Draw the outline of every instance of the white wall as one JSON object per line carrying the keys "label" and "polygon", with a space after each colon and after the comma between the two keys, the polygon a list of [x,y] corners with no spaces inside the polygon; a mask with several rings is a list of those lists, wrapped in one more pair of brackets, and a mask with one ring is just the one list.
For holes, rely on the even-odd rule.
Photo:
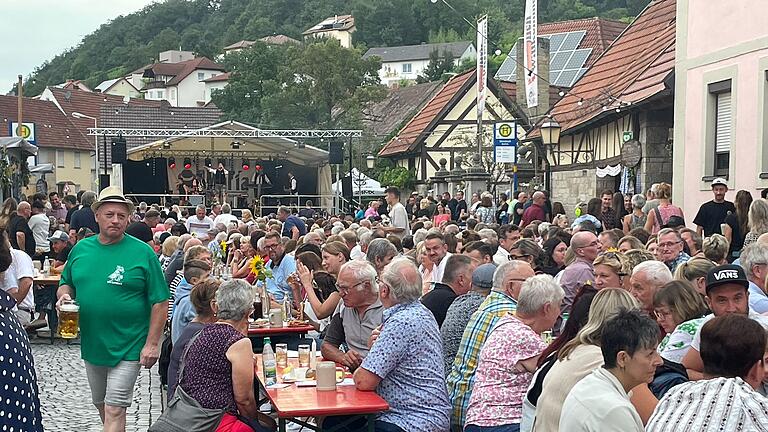
{"label": "white wall", "polygon": [[[383,85],[392,85],[403,79],[408,80],[415,81],[418,76],[422,74],[423,70],[429,65],[429,59],[417,59],[395,62],[383,62],[378,74]],[[458,66],[465,58],[476,58],[476,53],[475,48],[470,45],[460,57],[454,60],[454,65]],[[411,72],[403,73],[403,64],[411,64]]]}
{"label": "white wall", "polygon": [[228,82],[226,81],[215,81],[217,82],[205,83],[205,103],[210,102],[213,90],[218,90],[222,89],[227,86]]}

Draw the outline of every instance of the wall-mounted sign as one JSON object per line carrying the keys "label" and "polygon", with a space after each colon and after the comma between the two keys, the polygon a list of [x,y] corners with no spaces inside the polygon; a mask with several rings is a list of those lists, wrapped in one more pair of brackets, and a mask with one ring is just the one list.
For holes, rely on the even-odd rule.
{"label": "wall-mounted sign", "polygon": [[624,131],[622,137],[622,142],[626,143],[627,142],[631,141],[633,138],[633,132],[629,131]]}
{"label": "wall-mounted sign", "polygon": [[627,167],[634,167],[638,165],[640,161],[642,156],[642,152],[641,145],[638,140],[631,140],[624,143],[621,148],[621,160],[623,165]]}
{"label": "wall-mounted sign", "polygon": [[9,135],[12,137],[20,137],[26,140],[31,144],[35,144],[35,124],[24,122],[20,127],[18,122],[9,122]]}

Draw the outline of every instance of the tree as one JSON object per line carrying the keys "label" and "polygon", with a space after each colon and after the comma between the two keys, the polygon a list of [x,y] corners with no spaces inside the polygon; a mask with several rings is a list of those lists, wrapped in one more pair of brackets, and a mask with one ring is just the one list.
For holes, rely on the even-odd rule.
{"label": "tree", "polygon": [[423,83],[441,80],[444,78],[444,74],[453,70],[455,66],[453,54],[449,51],[444,51],[442,57],[440,57],[437,48],[430,53],[428,66],[423,70],[422,74],[417,77],[417,83]]}
{"label": "tree", "polygon": [[[336,39],[321,39],[313,43],[287,47],[286,60],[281,66],[278,79],[280,91],[266,97],[262,102],[264,106],[264,121],[271,125],[279,125],[285,127],[317,127],[326,128],[359,126],[362,107],[369,102],[382,100],[387,90],[379,84],[378,71],[380,67],[380,60],[376,58],[363,59],[359,50],[342,48]],[[331,112],[337,108],[343,115],[334,117]]]}
{"label": "tree", "polygon": [[263,99],[279,91],[278,77],[279,69],[285,58],[285,51],[279,47],[269,46],[262,42],[258,42],[247,49],[227,55],[224,61],[226,70],[231,71],[228,85],[223,89],[212,92],[212,100],[217,106],[224,111],[226,117],[256,124],[262,121],[263,115]]}

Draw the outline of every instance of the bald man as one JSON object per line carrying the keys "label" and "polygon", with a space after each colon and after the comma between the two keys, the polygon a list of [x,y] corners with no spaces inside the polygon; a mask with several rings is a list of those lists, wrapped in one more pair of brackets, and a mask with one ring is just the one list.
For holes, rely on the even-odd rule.
{"label": "bald man", "polygon": [[29,219],[32,211],[31,206],[28,202],[23,201],[19,203],[16,213],[9,220],[7,229],[10,237],[11,244],[13,248],[25,251],[30,257],[34,257],[36,243],[31,229],[28,224]]}
{"label": "bald man", "polygon": [[536,191],[532,197],[532,205],[526,209],[523,215],[520,227],[523,228],[535,220],[542,221],[546,221],[546,208],[545,210],[546,195],[540,191]]}
{"label": "bald man", "polygon": [[586,231],[580,231],[573,235],[570,246],[576,257],[574,261],[564,269],[562,275],[560,283],[565,291],[565,296],[562,309],[562,313],[569,313],[574,299],[581,287],[588,283],[594,285],[594,273],[593,262],[601,250],[601,245],[597,237],[592,232]]}

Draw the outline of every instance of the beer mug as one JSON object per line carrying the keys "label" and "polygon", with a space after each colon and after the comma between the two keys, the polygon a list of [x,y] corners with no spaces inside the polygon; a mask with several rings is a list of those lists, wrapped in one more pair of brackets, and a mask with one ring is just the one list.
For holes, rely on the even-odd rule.
{"label": "beer mug", "polygon": [[283,327],[282,313],[282,309],[273,308],[275,309],[270,309],[269,316],[270,326],[273,327]]}
{"label": "beer mug", "polygon": [[316,389],[319,391],[331,391],[336,390],[337,383],[341,383],[344,378],[344,372],[342,368],[336,367],[335,363],[331,361],[322,361],[317,363],[316,376],[317,384]]}
{"label": "beer mug", "polygon": [[78,336],[79,326],[79,305],[72,301],[66,301],[60,306],[59,319],[59,332],[62,338],[67,339],[73,339]]}

